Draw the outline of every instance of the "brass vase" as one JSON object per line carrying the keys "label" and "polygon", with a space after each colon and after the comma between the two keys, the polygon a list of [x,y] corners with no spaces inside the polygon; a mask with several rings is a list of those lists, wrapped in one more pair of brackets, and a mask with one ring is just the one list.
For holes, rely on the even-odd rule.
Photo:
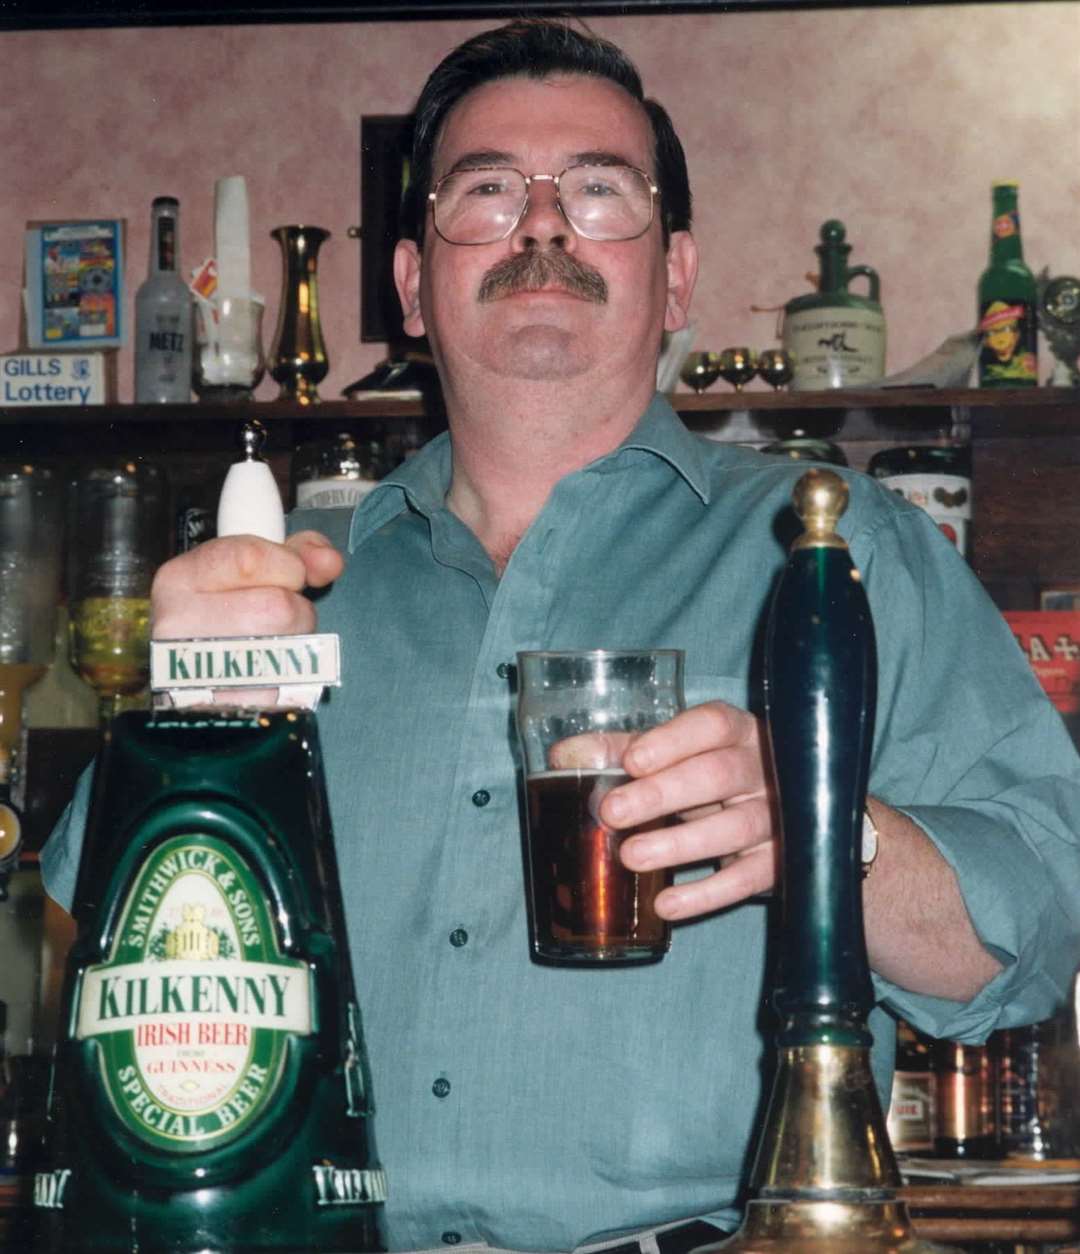
{"label": "brass vase", "polygon": [[319,402],[317,386],[326,375],[329,367],[319,316],[317,265],[318,250],[323,242],[330,237],[330,232],[315,226],[293,225],[277,227],[269,233],[281,246],[284,264],[282,293],[270,359],[270,375],[280,386],[279,399],[306,405]]}

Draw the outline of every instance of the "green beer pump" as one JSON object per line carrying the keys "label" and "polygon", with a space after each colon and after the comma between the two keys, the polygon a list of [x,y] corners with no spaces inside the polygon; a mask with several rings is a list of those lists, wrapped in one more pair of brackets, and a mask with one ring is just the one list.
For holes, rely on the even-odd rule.
{"label": "green beer pump", "polygon": [[[316,700],[324,681],[337,682],[335,637],[154,642],[152,684],[173,691],[174,708],[119,715],[103,737],[76,893],[77,936],[68,960],[48,1112],[47,1167],[36,1175],[34,1193],[40,1254],[361,1254],[382,1249],[380,1214],[386,1188],[370,1130],[370,1085],[349,953],[314,714],[295,703]],[[222,533],[284,534],[280,500],[269,468],[259,455],[261,429],[245,424],[246,456],[229,470],[219,515]],[[281,684],[281,708],[205,705],[209,688],[268,686]]]}
{"label": "green beer pump", "polygon": [[698,1247],[699,1254],[948,1254],[917,1235],[899,1191],[901,1180],[871,1070],[867,1016],[874,1002],[863,924],[860,842],[876,707],[877,665],[873,624],[866,592],[837,526],[849,500],[846,482],[830,468],[811,468],[797,481],[794,508],[804,525],[774,591],[765,640],[766,710],[782,827],[780,961],[772,998],[779,1021],[776,1068],[749,1182],[750,1198],[740,1231],[722,1243]]}

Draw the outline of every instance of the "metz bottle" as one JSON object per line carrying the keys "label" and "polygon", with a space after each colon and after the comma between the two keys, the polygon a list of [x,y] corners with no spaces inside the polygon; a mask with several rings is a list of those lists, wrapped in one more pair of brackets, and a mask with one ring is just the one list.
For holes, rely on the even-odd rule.
{"label": "metz bottle", "polygon": [[192,375],[192,295],[178,273],[179,205],[174,197],[158,197],[152,203],[149,275],[137,291],[135,307],[135,400],[139,403],[184,403],[190,400]]}
{"label": "metz bottle", "polygon": [[993,206],[989,264],[979,280],[977,327],[981,337],[978,365],[978,383],[980,387],[1016,387],[1037,385],[1037,296],[1034,275],[1024,262],[1018,211],[1018,185],[1014,182],[999,182],[992,185]]}
{"label": "metz bottle", "polygon": [[357,1254],[383,1248],[378,1227],[385,1186],[371,1140],[369,1086],[313,714],[305,710],[201,709],[122,714],[112,724],[99,761],[75,900],[78,933],[69,955],[47,1123],[47,1163],[33,1181],[40,1254]]}

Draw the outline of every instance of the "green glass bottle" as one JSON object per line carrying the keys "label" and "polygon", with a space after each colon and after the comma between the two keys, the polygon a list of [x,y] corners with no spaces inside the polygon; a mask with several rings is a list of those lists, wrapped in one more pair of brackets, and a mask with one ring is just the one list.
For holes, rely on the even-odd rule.
{"label": "green glass bottle", "polygon": [[34,1179],[39,1254],[355,1254],[382,1249],[380,1214],[386,1186],[373,1147],[366,1061],[349,957],[314,715],[302,710],[205,708],[121,714],[108,730],[100,757],[76,893],[77,937],[69,956],[48,1116],[48,1162]]}
{"label": "green glass bottle", "polygon": [[979,279],[977,328],[982,336],[978,361],[978,386],[983,387],[1020,387],[1037,385],[1037,291],[1034,276],[1024,261],[1018,210],[1018,186],[1016,182],[996,182],[992,188],[992,220],[989,264]]}

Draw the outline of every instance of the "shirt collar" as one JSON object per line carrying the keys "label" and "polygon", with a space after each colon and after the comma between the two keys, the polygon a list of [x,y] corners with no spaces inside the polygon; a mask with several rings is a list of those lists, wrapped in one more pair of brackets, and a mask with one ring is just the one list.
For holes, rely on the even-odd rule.
{"label": "shirt collar", "polygon": [[[448,434],[444,432],[432,440],[379,483],[365,498],[353,515],[349,535],[349,550],[353,551],[367,537],[408,508],[428,518],[445,508],[445,497],[450,485],[452,466],[451,448]],[[667,461],[706,505],[710,496],[709,481],[704,462],[702,440],[687,429],[664,396],[657,392],[633,430],[622,444],[592,464],[598,466],[612,464],[629,450],[640,450]]]}

